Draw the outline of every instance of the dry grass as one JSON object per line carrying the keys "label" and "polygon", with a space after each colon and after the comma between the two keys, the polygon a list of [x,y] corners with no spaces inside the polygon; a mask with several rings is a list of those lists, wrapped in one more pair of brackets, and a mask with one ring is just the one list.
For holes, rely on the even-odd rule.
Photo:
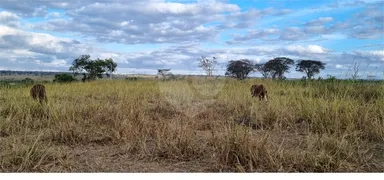
{"label": "dry grass", "polygon": [[[0,111],[0,171],[5,172],[178,172],[216,172],[221,171],[258,172],[384,172],[384,84],[309,83],[305,85],[264,80],[246,80],[248,81],[188,79],[177,81],[158,81],[152,80],[130,81],[98,81],[87,83],[57,84],[45,84],[49,103],[42,106],[29,97],[29,88],[22,87],[9,89],[5,88],[0,89],[1,98]],[[266,85],[270,97],[268,105],[251,98],[250,89],[252,83],[262,83]]]}

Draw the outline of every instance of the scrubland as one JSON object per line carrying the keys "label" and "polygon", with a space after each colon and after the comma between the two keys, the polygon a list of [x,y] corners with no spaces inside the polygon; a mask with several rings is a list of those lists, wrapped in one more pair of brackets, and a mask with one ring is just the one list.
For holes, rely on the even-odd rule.
{"label": "scrubland", "polygon": [[[208,79],[189,78],[189,79],[170,81],[142,80],[135,81],[119,80],[102,80],[85,83],[58,84],[52,83],[45,84],[49,103],[40,105],[29,96],[31,86],[9,87],[0,87],[0,172],[7,172],[384,172],[384,83],[367,83],[276,81],[257,79],[241,81],[230,79]],[[269,100],[267,104],[251,97],[250,85],[262,83],[268,88]]]}

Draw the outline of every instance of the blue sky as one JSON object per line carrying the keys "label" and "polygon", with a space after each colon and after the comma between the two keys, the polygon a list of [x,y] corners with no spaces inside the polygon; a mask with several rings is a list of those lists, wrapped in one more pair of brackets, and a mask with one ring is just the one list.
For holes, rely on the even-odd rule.
{"label": "blue sky", "polygon": [[[373,77],[384,79],[384,2],[376,0],[309,0],[305,1],[293,0],[178,0],[167,1],[163,0],[125,0],[77,1],[73,0],[53,1],[2,0],[0,7],[0,69],[11,70],[33,70],[66,71],[74,59],[83,54],[90,54],[92,58],[113,58],[118,64],[118,73],[156,73],[158,68],[171,68],[173,73],[192,74],[204,74],[203,70],[197,67],[198,59],[202,56],[210,57],[216,56],[221,65],[216,69],[215,74],[224,74],[227,61],[246,58],[258,63],[263,63],[275,57],[285,56],[295,60],[304,59],[320,60],[326,63],[326,69],[317,76],[325,77],[329,75],[346,78],[354,64],[359,64],[359,78]],[[296,72],[293,67],[287,77],[300,78],[305,74]],[[253,76],[261,76],[259,72]]]}

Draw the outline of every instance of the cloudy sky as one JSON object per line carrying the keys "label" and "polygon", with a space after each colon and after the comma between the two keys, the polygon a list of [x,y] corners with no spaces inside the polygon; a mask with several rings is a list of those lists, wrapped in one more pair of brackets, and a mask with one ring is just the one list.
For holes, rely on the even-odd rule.
{"label": "cloudy sky", "polygon": [[[365,79],[368,75],[384,78],[384,0],[305,0],[181,0],[83,0],[1,0],[0,7],[0,70],[36,70],[67,71],[73,60],[83,54],[90,54],[92,58],[113,58],[118,64],[118,73],[156,73],[158,68],[171,68],[173,73],[204,73],[197,67],[199,56],[216,57],[220,63],[215,74],[223,74],[227,61],[245,58],[261,63],[280,56],[290,57],[295,60],[302,59],[320,60],[327,63],[326,68],[319,76],[333,75],[339,77],[346,77],[354,62],[359,64],[360,76]],[[292,69],[287,77],[301,77],[304,75]],[[258,72],[254,76],[261,76]]]}

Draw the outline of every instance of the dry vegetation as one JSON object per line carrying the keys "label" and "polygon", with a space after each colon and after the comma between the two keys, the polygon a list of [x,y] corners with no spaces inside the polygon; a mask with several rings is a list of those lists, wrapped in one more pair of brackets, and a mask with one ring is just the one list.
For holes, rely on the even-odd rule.
{"label": "dry vegetation", "polygon": [[[384,84],[310,83],[304,84],[300,83],[256,80],[239,81],[233,80],[212,80],[209,84],[200,78],[175,81],[160,81],[150,80],[128,81],[123,80],[65,84],[45,84],[49,100],[48,104],[42,106],[29,97],[29,87],[0,88],[0,171],[5,172],[194,172],[202,171],[209,172],[227,171],[250,172],[354,172],[359,171],[384,172]],[[250,87],[252,83],[262,83],[267,86],[270,99],[267,105],[255,98],[251,100]]]}

